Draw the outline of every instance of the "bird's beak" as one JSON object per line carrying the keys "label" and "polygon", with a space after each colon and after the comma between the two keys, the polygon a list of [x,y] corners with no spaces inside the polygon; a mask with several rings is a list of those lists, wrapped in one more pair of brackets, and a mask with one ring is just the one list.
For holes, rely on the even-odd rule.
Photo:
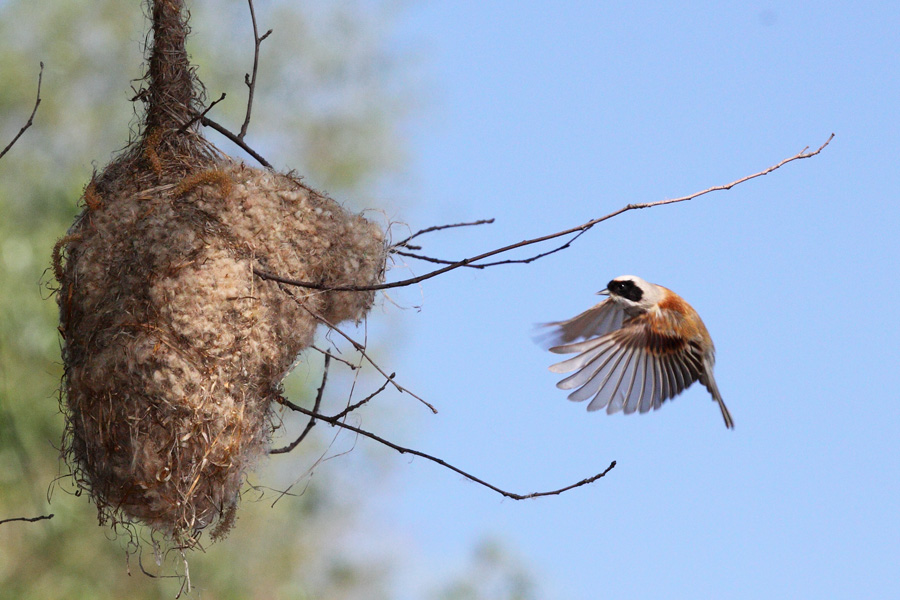
{"label": "bird's beak", "polygon": [[608,290],[609,289],[604,289],[598,292],[597,291],[597,295],[604,295],[609,296],[610,294]]}

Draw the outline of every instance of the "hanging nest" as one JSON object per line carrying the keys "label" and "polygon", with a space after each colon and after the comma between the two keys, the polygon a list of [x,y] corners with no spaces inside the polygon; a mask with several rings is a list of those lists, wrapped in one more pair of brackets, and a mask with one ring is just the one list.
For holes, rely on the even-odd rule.
{"label": "hanging nest", "polygon": [[198,531],[215,524],[214,537],[230,529],[244,477],[266,453],[273,428],[272,408],[281,391],[281,382],[301,351],[311,344],[320,315],[332,323],[361,319],[373,303],[374,291],[342,292],[290,288],[254,275],[254,268],[331,286],[366,286],[382,282],[386,255],[383,230],[308,187],[296,177],[250,167],[219,152],[189,123],[200,107],[201,88],[185,54],[186,19],[180,1],[158,0],[150,4],[154,35],[148,61],[147,86],[140,96],[146,106],[140,136],[84,188],[82,213],[54,250],[65,371],[63,385],[66,426],[62,452],[78,483],[97,505],[101,523],[143,522],[183,547],[191,545]]}

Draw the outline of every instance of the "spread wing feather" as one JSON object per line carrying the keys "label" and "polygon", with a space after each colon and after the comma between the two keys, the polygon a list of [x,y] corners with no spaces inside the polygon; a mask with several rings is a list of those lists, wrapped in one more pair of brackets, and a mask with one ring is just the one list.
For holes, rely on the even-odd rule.
{"label": "spread wing feather", "polygon": [[565,345],[576,340],[596,338],[621,328],[625,318],[624,310],[614,301],[608,299],[601,302],[569,320],[564,321],[547,323],[542,325],[546,330],[537,336],[537,341],[544,347]]}
{"label": "spread wing feather", "polygon": [[[561,354],[576,353],[574,357],[552,365],[549,370],[558,373],[573,373],[556,384],[560,389],[575,390],[567,396],[573,401],[589,401],[588,410],[593,411],[605,408],[610,413],[622,411],[628,414],[658,409],[664,401],[677,395],[702,376],[704,357],[698,355],[696,346],[669,334],[647,313],[625,320],[622,310],[611,310],[607,300],[573,319],[555,324],[560,330],[555,337],[560,340],[568,341],[588,336],[587,340],[557,345],[549,350]],[[609,326],[616,324],[618,318],[620,327],[606,330]],[[604,331],[595,337],[590,337],[592,331]]]}

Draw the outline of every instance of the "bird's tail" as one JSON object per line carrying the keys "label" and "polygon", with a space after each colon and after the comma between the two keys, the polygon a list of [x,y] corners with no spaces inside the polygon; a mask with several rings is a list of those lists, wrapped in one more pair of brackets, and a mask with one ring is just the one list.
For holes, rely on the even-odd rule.
{"label": "bird's tail", "polygon": [[718,404],[725,422],[727,428],[734,429],[734,421],[719,391],[713,375],[712,374],[712,369],[709,367],[706,371],[707,375],[704,384],[710,392],[713,398]]}

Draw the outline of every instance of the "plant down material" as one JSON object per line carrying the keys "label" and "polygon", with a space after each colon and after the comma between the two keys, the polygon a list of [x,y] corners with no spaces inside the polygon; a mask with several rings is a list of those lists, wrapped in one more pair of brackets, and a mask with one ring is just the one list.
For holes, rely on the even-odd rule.
{"label": "plant down material", "polygon": [[54,250],[65,373],[62,385],[67,426],[62,449],[79,485],[88,490],[99,511],[101,523],[142,521],[180,545],[190,545],[197,531],[215,523],[218,536],[230,528],[244,476],[266,453],[273,424],[270,411],[281,390],[280,383],[301,351],[311,344],[320,315],[332,323],[362,319],[374,300],[374,292],[336,292],[289,288],[253,275],[256,267],[291,278],[334,286],[371,285],[382,281],[386,254],[382,230],[291,176],[249,167],[216,151],[189,122],[198,109],[199,88],[183,47],[187,29],[180,2],[159,0],[150,4],[155,38],[150,53],[142,135],[85,187],[83,211]]}

